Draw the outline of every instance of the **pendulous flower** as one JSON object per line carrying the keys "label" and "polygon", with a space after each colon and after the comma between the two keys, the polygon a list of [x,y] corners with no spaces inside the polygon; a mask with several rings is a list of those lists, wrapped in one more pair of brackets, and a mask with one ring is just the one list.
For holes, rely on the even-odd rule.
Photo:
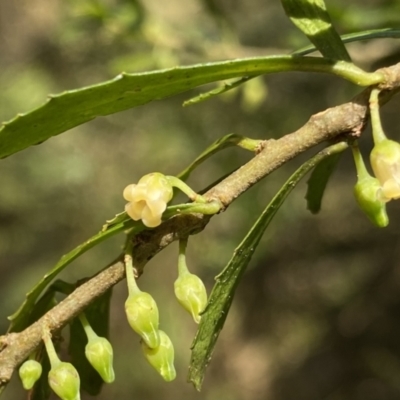
{"label": "pendulous flower", "polygon": [[167,178],[162,173],[151,173],[142,177],[137,184],[130,184],[124,189],[123,196],[130,203],[126,203],[125,210],[130,217],[135,221],[142,220],[144,225],[148,227],[155,227],[161,224],[161,217],[173,195],[173,191],[172,186]]}

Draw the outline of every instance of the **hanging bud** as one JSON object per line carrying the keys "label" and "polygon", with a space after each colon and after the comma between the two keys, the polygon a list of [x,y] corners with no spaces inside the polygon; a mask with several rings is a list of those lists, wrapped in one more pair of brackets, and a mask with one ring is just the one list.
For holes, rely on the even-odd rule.
{"label": "hanging bud", "polygon": [[201,279],[197,276],[188,272],[179,275],[178,279],[174,283],[175,294],[179,302],[192,316],[195,322],[199,323],[201,318],[200,314],[204,309],[206,305],[207,301],[207,295],[205,287]]}
{"label": "hanging bud", "polygon": [[74,366],[70,363],[64,362],[59,362],[56,366],[52,367],[49,373],[48,378],[49,384],[52,390],[63,400],[80,400],[80,395],[79,391],[80,387],[80,380],[79,375],[77,371]]}
{"label": "hanging bud", "polygon": [[88,343],[85,348],[85,353],[86,357],[95,370],[99,373],[102,378],[104,382],[109,383],[113,382],[115,378],[113,367],[113,349],[111,344],[106,338],[97,336],[98,337],[90,338]]}
{"label": "hanging bud", "polygon": [[357,182],[354,188],[354,192],[357,202],[361,209],[374,224],[379,227],[383,227],[387,226],[389,222],[387,214],[385,201],[382,195],[382,188],[379,181],[368,173],[363,158],[359,149],[357,143],[353,143],[352,150],[357,172]]}
{"label": "hanging bud", "polygon": [[62,362],[57,355],[54,345],[51,339],[51,332],[45,327],[43,330],[43,334],[42,338],[45,345],[46,351],[50,362],[51,368],[48,375],[48,380],[50,388],[63,400],[80,400],[80,378],[78,373],[74,366],[70,363]]}
{"label": "hanging bud", "polygon": [[42,365],[36,360],[31,359],[24,362],[21,366],[19,370],[19,375],[21,379],[23,386],[25,390],[29,390],[33,387],[36,382],[40,377],[42,373]]}
{"label": "hanging bud", "polygon": [[385,227],[388,225],[389,221],[386,211],[386,205],[382,198],[382,189],[378,180],[371,176],[358,181],[354,188],[354,192],[357,202],[361,209],[376,226],[381,227]]}
{"label": "hanging bud", "polygon": [[193,274],[188,270],[186,260],[186,250],[188,241],[187,237],[179,240],[178,272],[178,278],[174,284],[175,295],[180,303],[192,316],[195,322],[199,323],[201,318],[200,314],[205,308],[207,301],[207,295],[205,287],[201,279],[197,276]]}
{"label": "hanging bud", "polygon": [[376,144],[373,149],[370,156],[371,165],[375,175],[382,187],[382,194],[385,200],[388,201],[400,198],[400,144],[391,140],[385,139]]}
{"label": "hanging bud", "polygon": [[157,348],[160,343],[160,337],[158,329],[159,323],[159,314],[157,304],[151,295],[145,292],[140,291],[129,295],[129,296],[125,303],[125,308],[128,321],[133,330],[139,334],[148,347],[153,348]]}
{"label": "hanging bud", "polygon": [[123,196],[129,203],[126,204],[125,210],[130,217],[136,221],[142,219],[144,225],[148,227],[155,227],[161,224],[161,217],[173,195],[173,189],[167,178],[162,173],[151,173],[142,177],[137,184],[130,184],[124,189]]}
{"label": "hanging bud", "polygon": [[142,341],[142,349],[144,354],[148,361],[157,371],[161,375],[165,381],[171,381],[175,379],[176,375],[174,364],[174,350],[173,345],[170,339],[165,332],[159,330],[160,341],[160,345],[156,348],[150,348]]}

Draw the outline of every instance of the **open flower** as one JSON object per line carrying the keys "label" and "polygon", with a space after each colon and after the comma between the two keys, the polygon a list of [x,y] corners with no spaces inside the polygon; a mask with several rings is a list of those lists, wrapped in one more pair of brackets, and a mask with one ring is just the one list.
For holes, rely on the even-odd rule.
{"label": "open flower", "polygon": [[388,201],[400,198],[400,144],[391,140],[385,139],[376,144],[373,149],[370,156],[371,165],[375,175],[382,187],[383,200]]}
{"label": "open flower", "polygon": [[173,195],[173,189],[167,178],[162,173],[152,173],[144,176],[139,180],[138,184],[130,184],[124,189],[123,196],[129,203],[125,205],[125,210],[130,217],[136,221],[142,219],[144,225],[148,227],[155,227],[161,224],[161,217]]}

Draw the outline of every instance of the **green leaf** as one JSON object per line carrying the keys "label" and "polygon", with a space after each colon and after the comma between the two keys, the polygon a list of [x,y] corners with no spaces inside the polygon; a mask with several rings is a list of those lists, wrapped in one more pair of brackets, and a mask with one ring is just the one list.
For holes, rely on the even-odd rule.
{"label": "green leaf", "polygon": [[[357,41],[386,38],[400,38],[400,30],[398,29],[384,28],[386,29],[379,29],[362,31],[344,35],[340,36],[343,43],[349,43]],[[307,55],[317,50],[316,46],[308,46],[293,52],[292,54],[302,56]]]}
{"label": "green leaf", "polygon": [[26,295],[26,299],[17,311],[8,318],[11,322],[9,329],[9,332],[18,332],[24,329],[31,322],[30,315],[34,307],[36,301],[42,292],[53,279],[67,266],[73,261],[90,249],[99,244],[110,237],[131,227],[138,232],[144,228],[141,223],[136,223],[130,219],[113,225],[108,229],[102,231],[92,237],[62,257],[58,262]]}
{"label": "green leaf", "polygon": [[332,154],[342,151],[348,147],[346,143],[342,142],[323,150],[300,167],[286,182],[268,205],[239,245],[235,250],[233,256],[224,269],[216,278],[216,283],[211,294],[205,310],[202,315],[201,321],[192,347],[192,353],[189,371],[188,380],[192,382],[198,391],[200,390],[206,368],[211,358],[213,350],[230,308],[238,284],[264,232],[280,207],[289,194],[302,177],[321,161]]}
{"label": "green leaf", "polygon": [[38,108],[26,114],[20,114],[12,120],[4,123],[0,130],[0,158],[6,157],[32,145],[40,143],[52,137],[100,116],[108,115],[141,105],[151,101],[165,98],[205,84],[231,78],[289,71],[298,71],[319,72],[335,74],[358,85],[367,86],[381,82],[385,78],[379,73],[367,73],[350,63],[323,59],[316,57],[276,56],[241,59],[181,67],[144,73],[130,74],[124,73],[109,81],[99,84],[50,96],[47,102]]}
{"label": "green leaf", "polygon": [[324,1],[322,0],[281,0],[286,13],[291,20],[309,39],[321,53],[326,58],[348,61],[352,61],[339,35],[336,31],[333,26]]}
{"label": "green leaf", "polygon": [[55,291],[51,286],[40,299],[36,303],[32,309],[27,324],[30,325],[36,321],[40,318],[58,303],[55,297]]}
{"label": "green leaf", "polygon": [[221,94],[240,86],[250,80],[257,76],[246,76],[232,82],[224,83],[220,86],[212,90],[200,94],[183,102],[183,107],[196,104],[209,99],[213,97]]}
{"label": "green leaf", "polygon": [[[71,362],[76,368],[80,376],[81,384],[81,388],[94,397],[99,393],[104,382],[96,370],[91,365],[86,358],[85,353],[85,347],[88,341],[86,334],[78,317],[70,323],[70,335],[68,351],[71,358]],[[112,290],[109,290],[85,310],[85,314],[93,329],[98,336],[108,338],[109,322],[109,309]]]}
{"label": "green leaf", "polygon": [[336,153],[325,159],[316,166],[312,172],[311,176],[307,182],[307,192],[305,197],[307,201],[307,209],[311,211],[311,213],[315,214],[319,212],[321,208],[322,199],[328,182],[340,159],[341,155],[340,153]]}
{"label": "green leaf", "polygon": [[243,141],[244,137],[240,135],[232,134],[228,134],[219,139],[213,143],[202,152],[191,164],[177,175],[177,177],[184,181],[188,179],[191,173],[196,168],[203,162],[210,157],[216,153],[226,148],[240,144],[241,141]]}
{"label": "green leaf", "polygon": [[[386,38],[400,38],[400,30],[396,29],[392,29],[380,29],[363,31],[339,36],[344,43],[348,43],[358,41],[375,39]],[[193,105],[209,99],[226,92],[239,86],[256,77],[257,76],[251,76],[249,77],[244,77],[228,83],[224,83],[220,86],[207,92],[202,93],[194,97],[187,100],[183,103],[183,106]],[[315,46],[311,45],[292,52],[292,55],[305,56],[317,50]]]}

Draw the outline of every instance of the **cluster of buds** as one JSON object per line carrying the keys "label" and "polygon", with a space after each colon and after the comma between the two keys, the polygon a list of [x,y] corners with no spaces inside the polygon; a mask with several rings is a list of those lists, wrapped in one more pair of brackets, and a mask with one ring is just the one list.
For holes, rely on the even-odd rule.
{"label": "cluster of buds", "polygon": [[357,169],[358,181],[355,187],[355,196],[360,207],[375,225],[382,227],[388,226],[389,221],[386,212],[386,203],[394,199],[400,198],[400,144],[387,138],[383,130],[380,119],[379,108],[379,89],[372,89],[370,99],[370,104],[371,120],[374,145],[370,155],[370,161],[375,178],[368,173],[357,145],[353,146],[353,153]]}
{"label": "cluster of buds", "polygon": [[[174,364],[174,346],[165,331],[159,330],[159,313],[157,305],[153,297],[148,293],[141,291],[138,287],[133,272],[132,257],[127,251],[125,261],[129,295],[125,303],[125,309],[128,321],[133,330],[141,337],[142,349],[147,360],[159,373],[167,381],[172,381],[176,376]],[[215,213],[220,210],[221,205],[217,203],[207,203],[204,198],[196,193],[182,181],[176,177],[166,176],[159,173],[151,173],[141,178],[138,183],[129,185],[125,189],[123,195],[128,202],[125,208],[128,215],[135,221],[141,220],[148,227],[155,227],[161,224],[163,215],[168,203],[173,198],[173,187],[179,188],[197,205],[196,212]],[[80,378],[78,372],[71,363],[61,361],[57,354],[49,330],[44,330],[43,339],[51,366],[48,376],[49,387],[63,400],[80,400]],[[174,285],[176,296],[181,304],[192,316],[196,323],[200,323],[200,315],[206,304],[207,296],[204,285],[200,278],[188,271],[184,254],[187,241],[182,241],[184,245],[180,253],[179,270],[179,276]],[[85,315],[81,313],[79,317],[88,340],[85,350],[85,355],[88,361],[106,383],[112,383],[115,378],[113,367],[113,350],[111,344],[106,338],[98,336],[91,327]],[[24,388],[29,391],[41,376],[42,372],[42,365],[32,358],[21,365],[19,372]]]}
{"label": "cluster of buds", "polygon": [[[159,314],[157,304],[151,295],[140,290],[136,281],[133,268],[132,248],[128,244],[125,250],[125,267],[127,283],[129,294],[125,304],[125,309],[128,321],[133,330],[141,337],[142,347],[145,356],[150,363],[167,382],[175,379],[176,375],[174,364],[174,349],[171,340],[165,332],[159,329]],[[203,283],[199,277],[189,272],[186,263],[186,255],[187,239],[181,239],[179,243],[178,273],[178,279],[174,282],[175,293],[177,298],[180,303],[192,316],[195,322],[199,323],[201,318],[201,314],[205,307],[207,302],[207,295],[205,287]]]}
{"label": "cluster of buds", "polygon": [[[51,338],[50,333],[46,328],[43,333],[43,340],[50,363],[51,367],[48,376],[48,382],[51,389],[63,400],[80,400],[80,379],[77,369],[70,363],[61,361],[58,356]],[[88,343],[85,349],[85,355],[89,362],[100,375],[105,382],[109,383],[114,381],[114,373],[112,364],[113,358],[113,352],[111,344],[106,338],[100,337],[95,333],[84,315],[79,316],[88,338]],[[32,358],[23,363],[19,369],[19,373],[24,389],[31,390],[35,383],[40,377],[42,373],[42,365]]]}
{"label": "cluster of buds", "polygon": [[174,364],[174,349],[171,341],[165,332],[159,329],[159,314],[157,305],[153,297],[148,293],[141,291],[138,287],[134,276],[131,256],[128,253],[125,257],[126,276],[129,294],[125,304],[125,309],[128,321],[133,330],[141,337],[142,347],[143,352],[150,365],[162,376],[165,381],[171,381],[175,379],[176,375]]}

